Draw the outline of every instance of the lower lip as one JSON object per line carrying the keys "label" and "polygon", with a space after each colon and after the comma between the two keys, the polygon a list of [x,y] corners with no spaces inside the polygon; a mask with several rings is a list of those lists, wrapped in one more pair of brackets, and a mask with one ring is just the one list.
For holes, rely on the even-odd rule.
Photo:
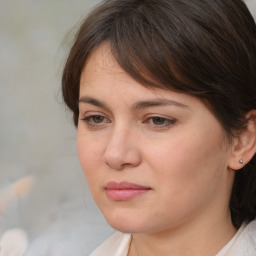
{"label": "lower lip", "polygon": [[144,194],[151,190],[149,189],[107,189],[106,192],[107,197],[112,200],[117,201],[125,201],[133,199],[133,198]]}

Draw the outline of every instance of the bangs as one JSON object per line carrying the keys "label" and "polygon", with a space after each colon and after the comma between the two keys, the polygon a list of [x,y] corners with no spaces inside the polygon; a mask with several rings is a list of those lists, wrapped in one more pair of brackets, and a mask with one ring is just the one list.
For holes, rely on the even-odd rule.
{"label": "bangs", "polygon": [[[201,79],[205,71],[205,77],[209,79],[211,75],[206,71],[210,61],[206,61],[206,65],[200,63],[195,55],[195,43],[200,42],[200,32],[198,28],[197,35],[193,34],[193,31],[190,20],[187,23],[183,13],[183,18],[176,12],[174,16],[169,9],[168,14],[164,5],[157,5],[158,11],[152,6],[143,5],[136,8],[126,9],[124,14],[114,18],[113,25],[108,40],[110,44],[112,54],[122,69],[138,82],[147,87],[154,87],[164,89],[171,89],[180,92],[184,92],[198,96],[202,95],[206,96],[207,90],[210,95],[210,88],[206,90],[205,79]],[[206,51],[209,48],[201,44],[202,48]],[[201,77],[192,75],[197,74],[200,69]],[[172,23],[170,20],[169,15],[172,15]]]}

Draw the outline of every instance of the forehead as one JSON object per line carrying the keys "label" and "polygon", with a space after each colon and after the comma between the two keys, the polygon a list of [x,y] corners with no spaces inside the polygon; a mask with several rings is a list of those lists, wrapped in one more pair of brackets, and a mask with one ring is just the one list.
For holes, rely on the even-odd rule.
{"label": "forehead", "polygon": [[126,73],[122,69],[118,64],[111,52],[111,49],[109,44],[107,43],[103,43],[92,52],[88,58],[85,64],[82,72],[80,81],[81,83],[85,80],[86,80],[88,74],[95,73],[99,73],[103,71],[105,72],[114,73]]}
{"label": "forehead", "polygon": [[190,106],[194,106],[191,108],[202,108],[202,102],[190,95],[182,93],[179,93],[169,89],[168,90],[159,88],[147,87],[142,85],[136,81],[121,68],[113,56],[108,44],[104,44],[99,47],[92,53],[83,69],[80,82],[80,101],[81,103],[85,102],[90,103],[95,101],[110,105],[117,107],[123,104],[127,106],[133,106],[133,108],[138,109],[151,106],[173,106],[180,107],[184,109],[191,110]]}
{"label": "forehead", "polygon": [[108,95],[110,89],[111,89],[111,93],[115,92],[115,94],[119,93],[128,95],[128,92],[132,92],[134,98],[141,93],[144,95],[158,95],[160,96],[165,94],[166,90],[150,87],[146,87],[140,84],[136,81],[120,67],[116,60],[112,54],[111,49],[108,43],[105,43],[96,48],[89,57],[83,69],[80,80],[80,94],[83,93],[90,94],[97,90],[102,94]]}

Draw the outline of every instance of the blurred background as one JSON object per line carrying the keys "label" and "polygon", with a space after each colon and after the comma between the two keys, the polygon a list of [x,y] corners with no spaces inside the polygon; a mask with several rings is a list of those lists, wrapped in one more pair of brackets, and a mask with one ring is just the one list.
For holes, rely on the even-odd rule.
{"label": "blurred background", "polygon": [[[87,255],[100,243],[113,232],[105,222],[92,200],[83,174],[78,161],[76,149],[76,131],[73,125],[71,115],[62,102],[60,90],[61,73],[70,42],[77,26],[85,15],[100,1],[92,0],[76,0],[72,1],[64,0],[0,0],[0,236],[10,229],[21,228],[26,232],[29,244],[26,255],[33,256],[78,256]],[[256,0],[245,1],[256,18]]]}

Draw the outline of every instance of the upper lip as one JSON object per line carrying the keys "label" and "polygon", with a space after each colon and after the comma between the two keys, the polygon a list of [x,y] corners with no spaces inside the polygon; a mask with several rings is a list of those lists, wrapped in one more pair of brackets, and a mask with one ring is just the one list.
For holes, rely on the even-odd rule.
{"label": "upper lip", "polygon": [[139,185],[134,183],[126,182],[116,182],[110,181],[112,182],[108,182],[105,187],[106,190],[109,190],[113,189],[111,190],[117,189],[121,190],[122,189],[132,189],[143,190],[147,190],[151,189],[150,187]]}

